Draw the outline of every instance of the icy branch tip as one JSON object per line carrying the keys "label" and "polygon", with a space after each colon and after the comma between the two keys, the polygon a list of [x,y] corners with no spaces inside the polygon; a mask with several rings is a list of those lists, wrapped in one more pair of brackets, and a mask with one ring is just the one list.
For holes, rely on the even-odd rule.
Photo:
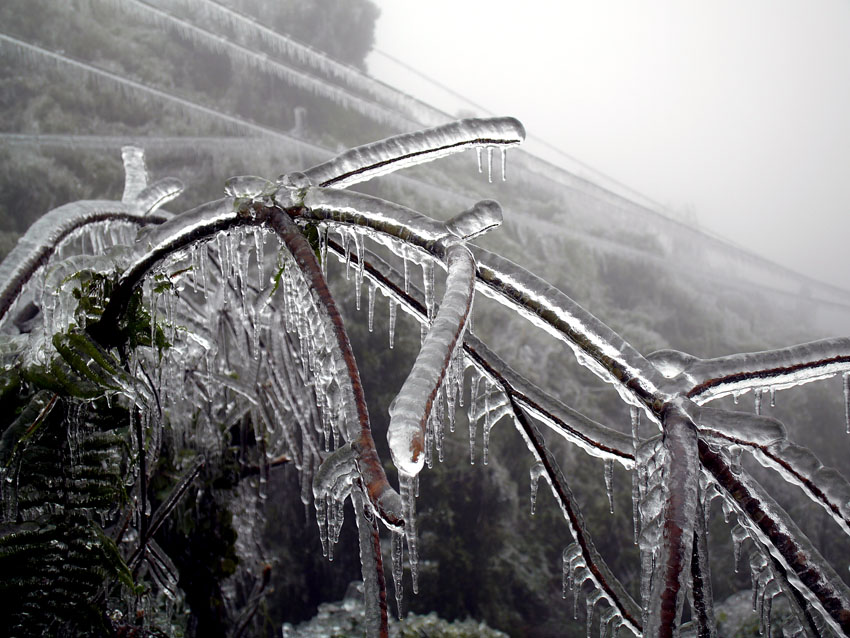
{"label": "icy branch tip", "polygon": [[122,198],[122,202],[127,203],[131,202],[144,190],[147,185],[148,177],[145,162],[145,156],[144,149],[134,146],[124,146],[122,149],[122,157],[125,175],[125,184]]}
{"label": "icy branch tip", "polygon": [[497,117],[493,118],[468,118],[457,121],[454,126],[478,137],[493,142],[498,142],[506,144],[519,144],[525,141],[526,137],[525,128],[519,120],[513,117]]}
{"label": "icy branch tip", "polygon": [[493,200],[480,200],[471,208],[458,214],[446,222],[447,229],[454,235],[464,240],[471,239],[501,225],[503,219],[502,210],[500,204]]}
{"label": "icy branch tip", "polygon": [[262,177],[247,175],[242,176],[235,176],[226,180],[225,185],[225,194],[230,197],[243,198],[252,198],[259,197],[275,185]]}

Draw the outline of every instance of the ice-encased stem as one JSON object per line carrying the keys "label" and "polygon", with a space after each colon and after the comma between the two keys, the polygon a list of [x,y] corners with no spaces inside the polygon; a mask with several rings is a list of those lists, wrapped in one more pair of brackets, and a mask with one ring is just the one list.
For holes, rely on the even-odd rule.
{"label": "ice-encased stem", "polygon": [[355,486],[351,493],[358,531],[362,576],[364,584],[364,632],[367,637],[387,638],[388,634],[388,616],[385,574],[383,568],[379,531],[373,511],[359,486]]}
{"label": "ice-encased stem", "polygon": [[666,395],[660,391],[664,381],[659,371],[618,335],[562,292],[511,261],[478,247],[472,247],[478,269],[478,290],[513,309],[571,347],[580,362],[606,381],[613,384],[630,404],[639,403],[654,420],[660,420],[657,412],[663,406]]}
{"label": "ice-encased stem", "polygon": [[779,390],[814,381],[850,371],[850,338],[830,338],[770,351],[737,354],[711,359],[699,359],[682,353],[683,364],[677,375],[670,380],[669,389],[687,396],[699,404],[724,396],[754,390]]}
{"label": "ice-encased stem", "polygon": [[107,221],[127,221],[141,226],[165,222],[165,217],[138,212],[130,205],[121,202],[93,200],[69,203],[53,210],[39,218],[25,233],[0,265],[0,321],[2,321],[29,280],[51,257],[59,244],[77,230],[91,224]]}
{"label": "ice-encased stem", "polygon": [[711,506],[701,494],[696,516],[691,567],[692,612],[697,628],[697,638],[717,638],[717,633],[708,549],[706,515],[704,509]]}
{"label": "ice-encased stem", "polygon": [[564,516],[573,537],[578,547],[575,551],[575,556],[580,556],[587,572],[586,577],[576,581],[576,599],[582,580],[590,580],[596,592],[603,596],[622,618],[623,622],[635,636],[641,635],[640,609],[607,565],[597,550],[586,528],[582,514],[562,473],[536,428],[529,420],[520,404],[509,396],[510,403],[516,426],[536,460],[544,467],[541,475],[545,478]]}
{"label": "ice-encased stem", "polygon": [[664,434],[662,443],[666,451],[666,480],[669,485],[676,485],[675,489],[665,490],[665,500],[663,504],[663,530],[654,565],[649,599],[643,603],[649,604],[644,636],[671,638],[678,633],[689,581],[691,577],[691,566],[697,509],[700,466],[697,448],[697,435],[696,428],[690,419],[681,411],[672,406],[663,416]]}
{"label": "ice-encased stem", "polygon": [[[479,339],[467,331],[464,337],[464,351],[466,355],[489,371],[490,375],[500,383],[504,391],[518,401],[522,406],[553,431],[585,450],[589,454],[601,458],[612,458],[629,470],[635,464],[631,437],[594,421],[565,405],[524,378],[503,361]],[[402,276],[375,254],[369,253],[369,259],[364,266],[364,274],[389,295],[398,300],[405,309],[422,323],[427,322],[427,314],[423,299],[423,294],[412,287],[409,294],[404,294]],[[470,415],[475,414],[474,395],[471,395]],[[480,375],[473,374],[472,383],[476,385]],[[342,249],[338,246],[337,254],[342,255]]]}
{"label": "ice-encased stem", "polygon": [[313,184],[325,187],[342,188],[400,169],[431,161],[470,148],[485,146],[489,148],[519,145],[525,138],[525,131],[521,123],[513,117],[483,119],[473,118],[458,121],[413,133],[399,135],[349,150],[333,159],[304,171]]}
{"label": "ice-encased stem", "polygon": [[769,550],[774,569],[778,569],[798,593],[821,614],[833,630],[840,634],[850,634],[850,591],[833,569],[821,556],[788,515],[744,470],[733,472],[720,453],[715,451],[706,443],[700,440],[698,444],[700,461],[726,495],[733,499],[742,512],[746,512],[750,531],[756,534],[759,543]]}
{"label": "ice-encased stem", "polygon": [[387,436],[393,461],[399,470],[411,476],[418,475],[424,462],[426,424],[455,350],[461,340],[471,306],[474,289],[475,264],[471,254],[463,244],[453,244],[446,251],[447,274],[446,290],[430,331],[405,382],[390,407],[390,422]]}

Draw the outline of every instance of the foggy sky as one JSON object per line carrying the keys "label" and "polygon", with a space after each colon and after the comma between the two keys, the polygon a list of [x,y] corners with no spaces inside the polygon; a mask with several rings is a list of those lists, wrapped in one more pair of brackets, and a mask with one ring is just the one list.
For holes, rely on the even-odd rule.
{"label": "foggy sky", "polygon": [[[422,71],[491,111],[520,118],[531,136],[544,138],[571,155],[722,236],[796,270],[850,288],[846,243],[850,232],[850,3],[846,0],[724,0],[698,3],[669,0],[569,2],[559,3],[531,0],[515,3],[397,0],[375,0],[383,12],[377,24],[376,47]],[[375,52],[368,59],[371,74],[455,113],[464,105]]]}

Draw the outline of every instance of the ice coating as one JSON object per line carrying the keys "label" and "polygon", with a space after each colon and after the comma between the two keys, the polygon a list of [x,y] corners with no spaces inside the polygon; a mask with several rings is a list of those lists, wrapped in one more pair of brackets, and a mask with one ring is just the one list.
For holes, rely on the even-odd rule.
{"label": "ice coating", "polygon": [[144,149],[132,146],[126,146],[122,148],[122,157],[125,175],[125,181],[122,202],[128,204],[135,200],[140,193],[146,188],[148,179],[145,163],[144,153]]}
{"label": "ice coating", "polygon": [[766,446],[786,438],[786,433],[784,425],[776,419],[746,413],[703,407],[698,409],[695,420],[700,431],[725,438],[734,443],[740,443],[759,446]]}
{"label": "ice coating", "polygon": [[[690,578],[698,494],[700,467],[698,456],[696,428],[685,414],[674,410],[664,416],[664,435],[662,444],[666,460],[663,473],[658,473],[668,487],[659,495],[662,520],[646,528],[660,530],[656,543],[648,543],[652,536],[642,534],[640,544],[642,561],[651,556],[651,569],[642,570],[642,596],[646,611],[645,635],[662,635],[662,627],[677,626],[681,617]],[[675,491],[668,488],[675,484]],[[645,581],[651,576],[650,583]]]}
{"label": "ice coating", "polygon": [[850,627],[850,620],[842,610],[846,610],[850,601],[850,590],[836,574],[833,569],[820,555],[784,510],[744,471],[734,475],[724,471],[723,464],[718,462],[718,457],[700,443],[700,457],[704,466],[718,483],[726,495],[734,499],[736,509],[744,515],[738,519],[745,522],[752,537],[768,550],[772,561],[780,565],[789,582],[824,618],[832,630],[839,634],[846,633]]}
{"label": "ice coating", "polygon": [[[504,362],[478,338],[467,331],[464,337],[466,355],[487,370],[487,374],[536,418],[572,443],[578,445],[588,453],[601,458],[612,458],[628,470],[633,467],[632,441],[628,436],[594,421],[567,406],[529,382]],[[423,300],[419,305],[411,305],[411,298],[423,299],[423,295],[409,283],[409,293],[405,296],[403,278],[378,256],[367,249],[368,264],[364,271],[364,276],[391,297],[412,316],[421,322],[428,322]],[[473,436],[475,420],[471,415],[479,413],[474,400],[470,406],[470,424]],[[481,374],[474,374],[471,382],[475,385]]]}
{"label": "ice coating", "polygon": [[509,260],[477,247],[473,247],[479,274],[478,290],[515,310],[557,338],[564,341],[572,348],[580,362],[606,381],[613,384],[628,403],[641,405],[654,420],[659,419],[650,408],[663,395],[660,389],[662,378],[658,371],[617,334],[557,289]]}
{"label": "ice coating", "polygon": [[724,396],[758,389],[775,391],[826,378],[850,371],[850,338],[831,338],[769,351],[737,354],[711,359],[683,358],[681,371],[670,381],[678,390],[684,392],[697,403],[703,403]]}
{"label": "ice coating", "polygon": [[501,207],[495,200],[483,200],[478,202],[471,208],[456,215],[445,222],[447,229],[454,235],[463,240],[469,240],[501,225],[503,217]]}
{"label": "ice coating", "polygon": [[184,185],[178,178],[164,178],[149,185],[139,193],[133,201],[132,204],[138,212],[146,215],[150,215],[157,211],[162,206],[178,197],[184,191]]}
{"label": "ice coating", "polygon": [[123,275],[121,281],[137,280],[157,262],[170,252],[187,245],[196,239],[210,236],[219,230],[223,230],[236,224],[240,217],[234,209],[234,198],[225,198],[208,203],[186,212],[153,229],[148,233],[139,237],[136,248],[138,256]]}
{"label": "ice coating", "polygon": [[152,184],[148,184],[148,176],[145,164],[144,149],[133,146],[123,146],[122,152],[125,174],[125,185],[121,202],[131,207],[134,212],[144,215],[150,215],[163,205],[179,196],[185,188],[183,184],[178,178],[165,178]]}
{"label": "ice coating", "polygon": [[387,436],[393,461],[399,470],[410,476],[416,476],[422,468],[424,461],[426,424],[455,349],[460,343],[469,313],[474,289],[474,261],[466,246],[458,244],[448,248],[446,256],[447,269],[446,290],[430,331],[405,382],[390,407],[390,422]]}
{"label": "ice coating", "polygon": [[324,187],[343,188],[403,168],[409,167],[462,151],[469,148],[519,145],[525,138],[525,131],[521,123],[513,117],[484,119],[470,118],[413,133],[400,135],[352,149],[327,162],[318,165],[305,171],[314,183]]}
{"label": "ice coating", "polygon": [[140,225],[161,222],[162,218],[140,214],[128,205],[120,202],[101,200],[88,200],[70,203],[53,210],[38,219],[19,240],[17,244],[0,265],[0,320],[5,319],[7,313],[24,286],[40,267],[47,263],[57,246],[74,232],[87,225],[109,220],[126,221]]}
{"label": "ice coating", "polygon": [[237,176],[229,178],[225,181],[225,193],[227,197],[242,198],[253,198],[261,195],[272,188],[274,184],[265,178],[249,175]]}
{"label": "ice coating", "polygon": [[388,234],[403,240],[412,245],[430,248],[437,242],[450,236],[445,224],[410,209],[367,195],[355,192],[312,187],[307,189],[302,204],[307,207],[306,215],[313,219],[351,223]]}

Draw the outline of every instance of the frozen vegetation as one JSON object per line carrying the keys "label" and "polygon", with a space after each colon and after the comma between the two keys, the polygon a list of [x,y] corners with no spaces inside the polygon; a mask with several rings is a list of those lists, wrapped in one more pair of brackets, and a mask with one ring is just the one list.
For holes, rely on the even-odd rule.
{"label": "frozen vegetation", "polygon": [[[30,229],[1,265],[0,309],[4,402],[16,410],[0,439],[3,553],[15,602],[6,620],[11,635],[86,626],[123,632],[136,621],[176,632],[186,604],[180,592],[178,569],[154,536],[189,492],[195,492],[206,464],[233,452],[229,437],[240,437],[238,472],[257,481],[233,480],[241,506],[232,519],[241,570],[260,572],[251,590],[223,592],[226,604],[244,601],[232,635],[243,635],[258,613],[269,577],[257,554],[260,511],[267,500],[271,469],[284,463],[297,467],[303,505],[313,510],[324,555],[333,561],[347,511],[353,513],[362,570],[365,636],[388,636],[390,608],[402,611],[404,566],[416,592],[421,564],[416,502],[423,470],[441,462],[461,409],[467,413],[470,462],[480,456],[486,466],[492,429],[502,420],[518,429],[530,457],[531,512],[539,506],[545,484],[563,516],[562,595],[584,609],[588,633],[596,621],[602,635],[673,636],[685,629],[700,637],[718,635],[706,541],[711,502],[721,502],[738,558],[747,541],[754,608],[769,635],[773,600],[782,598],[784,635],[850,635],[850,592],[842,579],[741,461],[744,453],[799,488],[846,534],[850,532],[850,486],[840,473],[822,465],[808,449],[788,440],[782,422],[759,413],[761,396],[831,377],[850,375],[850,339],[830,339],[782,349],[703,360],[671,349],[644,355],[569,296],[506,258],[467,242],[498,228],[502,220],[499,204],[484,200],[446,221],[344,187],[473,148],[479,171],[498,153],[504,171],[506,150],[523,142],[525,131],[515,118],[468,119],[350,149],[330,161],[270,181],[249,175],[228,179],[224,198],[174,216],[157,210],[183,188],[173,179],[149,184],[140,150],[125,148],[125,191],[121,202],[83,201],[57,208]],[[566,346],[563,352],[613,388],[631,412],[630,435],[596,422],[525,379],[476,335],[472,312],[480,292]],[[399,477],[395,487],[373,438],[363,383],[342,316],[326,280],[330,261],[339,261],[359,308],[365,302],[370,332],[378,298],[389,308],[387,347],[394,347],[399,309],[421,326],[421,348],[389,410],[388,450]],[[615,464],[632,474],[633,539],[640,549],[640,592],[636,600],[601,555],[555,455],[541,433],[548,430],[597,459],[612,513]],[[710,406],[718,397],[754,392],[756,414]],[[167,463],[169,484],[151,483],[155,468]],[[395,603],[388,602],[387,571],[392,577]],[[64,467],[62,478],[51,477],[50,468]],[[177,456],[167,442],[181,442]]]}

